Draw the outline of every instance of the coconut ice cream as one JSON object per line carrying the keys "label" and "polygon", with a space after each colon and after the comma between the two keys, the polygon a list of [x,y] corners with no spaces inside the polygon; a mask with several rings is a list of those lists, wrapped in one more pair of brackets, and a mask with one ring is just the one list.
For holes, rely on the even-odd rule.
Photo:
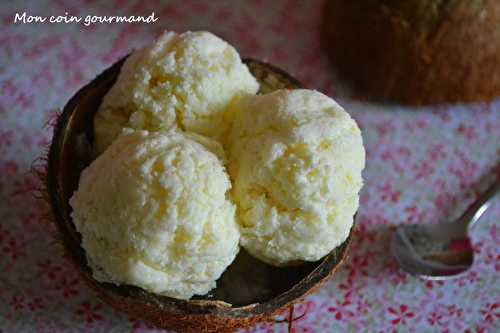
{"label": "coconut ice cream", "polygon": [[82,238],[82,243],[95,279],[104,282],[135,285],[152,292],[178,298],[187,299],[194,295],[203,295],[216,286],[216,281],[238,253],[239,232],[235,220],[235,205],[225,198],[231,184],[223,166],[224,152],[221,146],[213,140],[193,134],[186,134],[175,131],[150,133],[146,131],[129,131],[116,139],[110,147],[82,172],[78,188],[70,200],[73,221]]}
{"label": "coconut ice cream", "polygon": [[233,47],[218,37],[208,32],[188,32],[181,34],[166,31],[156,42],[132,53],[123,64],[117,81],[104,98],[94,119],[95,137],[95,146],[97,153],[102,153],[120,133],[123,128],[129,128],[153,131],[175,128],[204,135],[218,140],[227,135],[230,125],[231,115],[226,112],[231,101],[241,94],[254,94],[258,89],[258,83]]}
{"label": "coconut ice cream", "polygon": [[254,256],[272,265],[283,266],[302,261],[316,261],[345,241],[349,234],[358,205],[359,192],[362,186],[362,172],[365,162],[365,153],[360,130],[354,120],[332,99],[318,92],[310,90],[280,90],[267,95],[249,96],[240,99],[234,106],[237,111],[230,139],[229,169],[233,184],[232,197],[237,206],[237,219],[241,234],[241,245]]}

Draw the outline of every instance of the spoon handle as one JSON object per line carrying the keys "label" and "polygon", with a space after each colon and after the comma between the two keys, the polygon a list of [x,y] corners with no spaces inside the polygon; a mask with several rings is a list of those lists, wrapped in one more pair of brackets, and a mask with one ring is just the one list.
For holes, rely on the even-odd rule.
{"label": "spoon handle", "polygon": [[464,213],[458,220],[460,224],[467,228],[472,228],[491,204],[496,196],[500,189],[500,181],[498,178]]}

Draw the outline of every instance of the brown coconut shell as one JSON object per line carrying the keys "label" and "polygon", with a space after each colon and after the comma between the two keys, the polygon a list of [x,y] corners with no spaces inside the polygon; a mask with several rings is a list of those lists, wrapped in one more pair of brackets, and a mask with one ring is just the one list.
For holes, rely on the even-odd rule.
{"label": "brown coconut shell", "polygon": [[[71,98],[57,120],[48,156],[47,182],[49,198],[53,214],[53,218],[69,258],[88,285],[94,289],[102,300],[113,307],[126,313],[131,317],[143,320],[155,327],[182,332],[229,332],[252,325],[258,322],[273,320],[276,315],[282,312],[320,286],[339,266],[345,257],[351,237],[320,261],[308,263],[298,267],[278,268],[262,263],[241,250],[235,261],[226,271],[217,282],[217,287],[207,295],[189,300],[181,300],[154,294],[133,286],[102,283],[95,280],[87,263],[85,253],[80,244],[81,239],[71,220],[69,199],[77,188],[80,172],[92,161],[93,118],[104,96],[117,79],[124,58],[109,68],[80,90]],[[296,88],[302,86],[298,81],[276,67],[254,60],[246,59],[245,62],[261,85],[260,92],[268,92],[281,88]]]}
{"label": "brown coconut shell", "polygon": [[374,98],[415,105],[461,102],[488,101],[500,95],[500,1],[495,0],[331,0],[327,2],[324,19],[324,40],[336,71],[353,84],[362,93]]}

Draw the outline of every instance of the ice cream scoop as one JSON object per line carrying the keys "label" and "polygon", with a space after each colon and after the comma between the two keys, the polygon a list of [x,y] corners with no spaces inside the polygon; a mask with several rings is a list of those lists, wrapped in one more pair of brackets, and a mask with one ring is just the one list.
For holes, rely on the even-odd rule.
{"label": "ice cream scoop", "polygon": [[242,62],[238,53],[231,45],[209,32],[188,32],[181,34],[166,31],[157,41],[132,53],[124,63],[116,82],[104,98],[94,120],[96,153],[102,153],[120,133],[123,128],[142,129],[152,131],[174,128],[196,133],[220,140],[229,131],[231,115],[226,112],[230,102],[240,94],[255,93],[259,86],[256,80]]}
{"label": "ice cream scoop", "polygon": [[237,220],[240,227],[242,246],[254,256],[272,265],[283,266],[294,264],[301,261],[315,261],[323,257],[346,239],[353,223],[353,216],[358,207],[359,192],[362,186],[362,172],[365,162],[365,153],[360,130],[354,120],[332,99],[316,91],[300,89],[296,90],[280,90],[270,94],[244,97],[234,105],[236,112],[234,125],[230,139],[229,169],[233,184],[232,197],[237,206]]}
{"label": "ice cream scoop", "polygon": [[195,135],[171,131],[167,133],[161,132],[131,131],[117,138],[112,145],[82,172],[77,190],[70,200],[73,221],[82,239],[82,244],[95,279],[99,281],[138,286],[148,291],[177,298],[187,299],[194,295],[203,295],[216,286],[216,281],[238,253],[239,232],[234,218],[235,207],[225,196],[231,185],[220,158],[224,154],[222,149],[215,141]]}

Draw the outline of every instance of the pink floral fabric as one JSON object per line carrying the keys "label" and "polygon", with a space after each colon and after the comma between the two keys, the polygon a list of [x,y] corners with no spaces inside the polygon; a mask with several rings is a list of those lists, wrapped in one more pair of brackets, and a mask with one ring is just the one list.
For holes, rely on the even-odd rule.
{"label": "pink floral fabric", "polygon": [[[494,204],[474,230],[472,236],[475,252],[475,264],[467,274],[454,280],[439,282],[424,281],[402,273],[390,255],[388,245],[393,227],[399,224],[419,222],[432,223],[455,217],[493,180],[494,170],[500,158],[500,100],[485,104],[441,106],[415,109],[369,103],[358,98],[335,76],[325,53],[320,31],[323,1],[197,1],[193,0],[171,1],[115,0],[107,1],[3,1],[0,6],[0,305],[0,333],[21,332],[156,332],[142,323],[131,320],[102,303],[63,259],[63,249],[54,239],[55,228],[45,220],[49,209],[44,202],[32,197],[33,190],[40,186],[35,176],[29,172],[33,160],[44,152],[51,139],[50,123],[56,113],[79,88],[112,63],[135,47],[143,45],[165,30],[210,30],[235,45],[242,55],[271,62],[290,72],[306,85],[335,97],[356,119],[362,128],[367,152],[366,184],[362,194],[355,235],[349,258],[337,274],[317,292],[296,306],[296,314],[306,313],[293,324],[296,332],[500,332],[500,226],[500,203]],[[15,13],[24,11],[32,15],[136,15],[149,15],[153,10],[159,19],[155,24],[97,24],[87,27],[80,24],[13,24]],[[287,332],[287,324],[260,324],[245,332]]]}

